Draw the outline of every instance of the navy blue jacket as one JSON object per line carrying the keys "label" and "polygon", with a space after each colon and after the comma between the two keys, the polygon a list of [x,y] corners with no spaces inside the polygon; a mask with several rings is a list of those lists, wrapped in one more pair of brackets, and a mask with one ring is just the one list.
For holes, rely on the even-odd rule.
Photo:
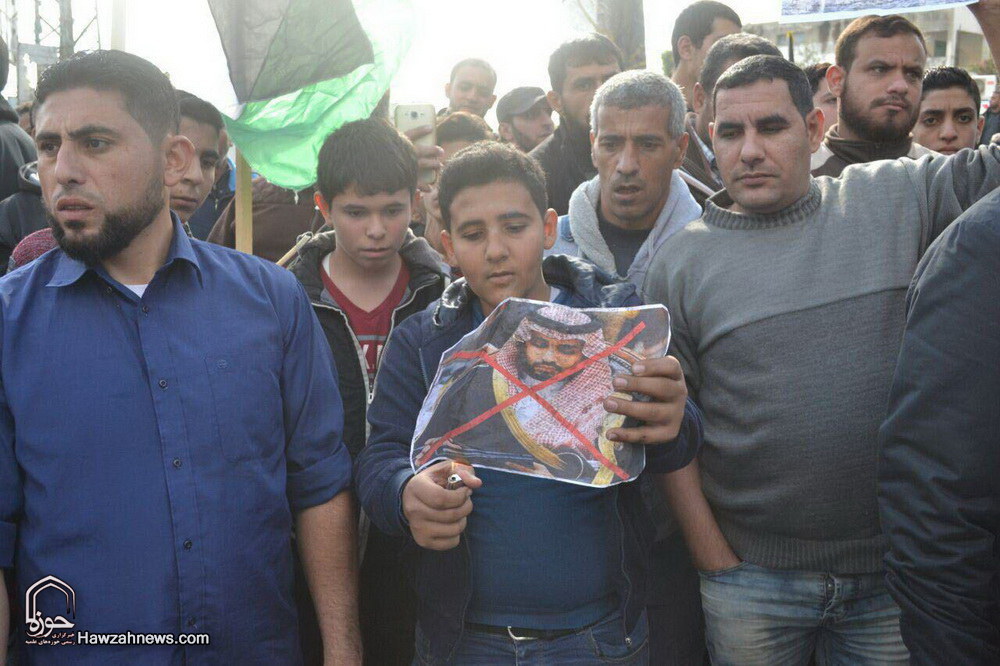
{"label": "navy blue jacket", "polygon": [[[371,428],[368,443],[356,462],[356,488],[361,505],[376,526],[387,534],[410,535],[402,514],[401,499],[404,486],[413,475],[409,460],[410,445],[418,414],[443,353],[474,328],[472,294],[463,278],[452,284],[439,299],[422,312],[407,319],[394,331],[384,352],[368,417]],[[436,658],[448,659],[461,637],[465,611],[472,595],[468,543],[463,537],[459,547],[446,551],[420,550],[410,538],[410,547],[417,549],[416,585],[420,626]],[[629,633],[644,610],[649,546],[653,537],[652,523],[644,507],[637,482],[615,486],[608,491],[618,493],[618,510],[624,537],[618,602]],[[569,293],[566,303],[574,307],[621,307],[641,304],[633,285],[617,281],[613,276],[579,259],[559,254],[545,258],[542,269],[547,283]],[[647,449],[647,471],[659,474],[686,466],[697,453],[702,441],[701,414],[689,399],[680,435],[672,444]]]}
{"label": "navy blue jacket", "polygon": [[920,263],[909,291],[907,322],[890,397],[888,416],[880,432],[879,497],[880,518],[891,549],[886,557],[888,586],[902,610],[901,631],[913,664],[1000,664],[1000,457],[1000,192],[995,192],[972,207],[936,240]]}

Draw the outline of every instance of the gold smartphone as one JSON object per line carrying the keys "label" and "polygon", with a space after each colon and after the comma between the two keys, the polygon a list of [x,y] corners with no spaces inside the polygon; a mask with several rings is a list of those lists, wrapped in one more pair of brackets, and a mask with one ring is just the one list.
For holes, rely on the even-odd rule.
{"label": "gold smartphone", "polygon": [[[436,145],[436,113],[433,104],[400,104],[395,108],[394,119],[395,125],[398,130],[404,133],[409,130],[424,126],[430,126],[433,131],[412,142],[417,146],[428,146],[432,147]],[[421,169],[418,174],[418,183],[423,184],[432,184],[436,181],[437,173],[434,169]]]}

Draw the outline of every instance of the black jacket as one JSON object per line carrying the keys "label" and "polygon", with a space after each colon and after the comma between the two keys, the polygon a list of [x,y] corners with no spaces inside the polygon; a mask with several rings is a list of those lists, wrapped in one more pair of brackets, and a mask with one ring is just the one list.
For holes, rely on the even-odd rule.
{"label": "black jacket", "polygon": [[900,628],[914,664],[1000,664],[1000,399],[1000,192],[996,192],[974,205],[933,243],[920,263],[909,291],[907,321],[889,400],[888,416],[881,430],[878,497],[881,521],[891,549],[886,558],[888,587],[902,610]]}
{"label": "black jacket", "polygon": [[37,160],[36,150],[32,139],[18,124],[18,118],[17,114],[6,101],[0,98],[0,200],[5,199],[18,191],[18,171],[25,164]]}
{"label": "black jacket", "polygon": [[37,162],[33,161],[22,166],[18,172],[19,191],[0,202],[0,275],[6,272],[11,254],[19,242],[26,236],[48,226],[41,197],[41,191],[37,170]]}
{"label": "black jacket", "polygon": [[546,139],[528,154],[540,164],[545,174],[549,207],[555,209],[558,215],[568,214],[568,203],[573,192],[582,182],[592,179],[597,173],[592,161],[590,148],[589,133],[585,130],[580,132],[563,118],[553,134]]}
{"label": "black jacket", "polygon": [[[289,268],[302,283],[310,299],[333,353],[345,415],[344,440],[352,456],[356,456],[365,445],[367,406],[370,398],[366,364],[363,352],[341,309],[322,298],[324,287],[320,273],[322,259],[336,248],[335,232],[330,231],[314,235],[299,251],[297,258]],[[399,251],[410,273],[407,297],[393,314],[393,328],[410,315],[421,311],[442,295],[447,280],[440,270],[436,254],[424,238],[418,238],[408,232],[406,241]]]}

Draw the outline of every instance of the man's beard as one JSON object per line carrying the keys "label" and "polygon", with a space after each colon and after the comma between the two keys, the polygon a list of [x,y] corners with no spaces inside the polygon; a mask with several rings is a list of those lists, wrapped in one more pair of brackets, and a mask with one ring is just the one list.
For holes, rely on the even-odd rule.
{"label": "man's beard", "polygon": [[511,128],[514,143],[524,152],[529,152],[538,145],[531,137],[517,129],[512,122],[510,126]]}
{"label": "man's beard", "polygon": [[165,204],[162,172],[150,180],[142,197],[138,202],[107,214],[95,236],[81,239],[70,238],[50,210],[46,206],[46,214],[55,239],[63,251],[72,258],[88,265],[95,265],[118,254],[130,245],[135,238],[152,223]]}
{"label": "man's beard", "polygon": [[843,122],[856,134],[864,140],[876,143],[893,143],[905,140],[909,135],[916,121],[919,109],[911,104],[908,117],[904,115],[907,111],[901,111],[895,115],[904,117],[908,120],[902,125],[895,123],[878,124],[865,114],[872,110],[863,108],[861,104],[856,104],[849,93],[847,81],[845,80],[840,101],[839,113]]}
{"label": "man's beard", "polygon": [[[518,374],[522,380],[529,379],[533,381],[525,382],[530,385],[539,382],[548,380],[566,370],[554,363],[531,363],[528,358],[525,348],[525,343],[518,343],[518,353],[517,357],[518,369]],[[563,378],[564,382],[571,378],[572,376]]]}

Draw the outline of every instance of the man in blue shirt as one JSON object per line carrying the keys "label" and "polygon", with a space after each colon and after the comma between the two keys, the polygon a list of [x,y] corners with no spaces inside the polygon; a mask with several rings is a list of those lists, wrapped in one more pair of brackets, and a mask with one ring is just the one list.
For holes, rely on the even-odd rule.
{"label": "man in blue shirt", "polygon": [[[297,664],[301,662],[292,589],[292,521],[319,618],[328,663],[360,663],[356,613],[356,544],[349,455],[342,443],[342,410],[329,349],[303,290],[291,274],[252,257],[188,239],[166,205],[168,188],[180,180],[194,154],[190,141],[180,136],[174,90],[164,75],[143,59],[116,51],[96,51],[47,69],[37,87],[37,142],[43,199],[60,247],[0,281],[0,567],[15,568],[22,664]],[[5,590],[0,590],[0,634],[5,635],[9,616]]]}

